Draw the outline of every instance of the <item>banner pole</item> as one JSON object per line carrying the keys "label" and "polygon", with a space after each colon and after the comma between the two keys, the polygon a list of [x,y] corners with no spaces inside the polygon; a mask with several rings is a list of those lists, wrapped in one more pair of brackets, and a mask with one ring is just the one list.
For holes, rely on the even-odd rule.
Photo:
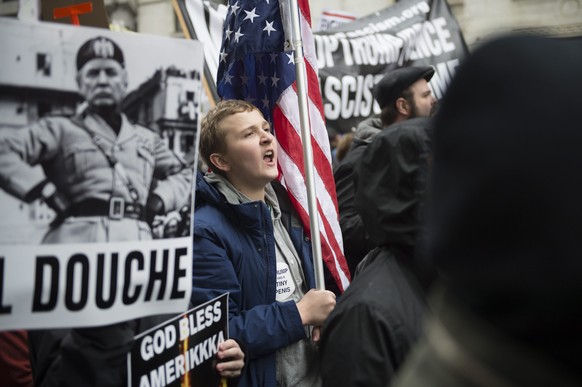
{"label": "banner pole", "polygon": [[[187,11],[185,8],[185,4],[183,0],[172,0],[172,3],[174,10],[186,39],[197,40],[197,38],[194,29],[189,20],[183,15],[187,15]],[[219,98],[216,90],[216,86],[205,59],[203,76],[202,77],[202,83],[211,107],[215,106]]]}

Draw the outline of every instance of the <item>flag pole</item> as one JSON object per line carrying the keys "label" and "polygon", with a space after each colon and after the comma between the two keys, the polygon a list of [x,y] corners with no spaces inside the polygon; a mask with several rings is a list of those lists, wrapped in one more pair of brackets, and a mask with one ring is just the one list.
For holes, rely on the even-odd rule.
{"label": "flag pole", "polygon": [[316,288],[321,290],[325,289],[322,254],[321,249],[321,242],[319,230],[319,214],[317,208],[313,166],[314,166],[307,98],[307,94],[306,67],[305,66],[298,5],[297,0],[289,0],[291,23],[291,28],[292,46],[294,49],[294,60],[296,72],[296,79],[299,111],[304,164],[306,183],[312,245],[313,261],[314,265]]}

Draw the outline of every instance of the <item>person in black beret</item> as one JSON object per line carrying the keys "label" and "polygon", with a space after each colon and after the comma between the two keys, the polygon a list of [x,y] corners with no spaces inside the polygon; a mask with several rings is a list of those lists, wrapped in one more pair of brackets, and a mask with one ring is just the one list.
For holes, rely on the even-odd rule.
{"label": "person in black beret", "polygon": [[334,169],[334,174],[340,218],[340,224],[344,245],[344,251],[350,271],[353,277],[357,265],[375,245],[367,235],[363,222],[355,207],[354,198],[353,172],[356,164],[365,152],[367,146],[377,134],[396,123],[418,117],[430,117],[433,113],[436,106],[436,100],[431,91],[428,84],[435,71],[433,67],[425,66],[411,66],[393,70],[387,73],[372,90],[374,96],[381,110],[380,115],[366,119],[359,124],[353,138],[351,147],[343,159]]}
{"label": "person in black beret", "polygon": [[[55,212],[55,219],[42,239],[42,243],[98,242],[152,239],[151,223],[155,217],[181,208],[191,195],[192,168],[172,151],[156,131],[130,121],[121,109],[128,85],[128,72],[123,51],[115,41],[105,36],[97,36],[87,40],[78,48],[75,60],[78,91],[83,100],[73,117],[50,116],[41,118],[38,122],[18,130],[1,132],[0,146],[7,151],[0,155],[9,167],[4,170],[12,176],[0,176],[1,188],[17,198],[29,203],[40,198]],[[99,219],[89,224],[72,220],[87,217]],[[41,164],[45,176],[36,174],[32,164]]]}
{"label": "person in black beret", "polygon": [[[339,182],[340,187],[349,186],[353,197],[346,198],[346,189],[337,198],[348,199],[353,212],[352,220],[357,219],[360,229],[343,227],[346,251],[354,253],[353,247],[361,248],[360,254],[355,260],[353,255],[347,255],[354,275],[352,283],[339,300],[323,327],[320,345],[321,367],[323,386],[335,387],[360,385],[384,387],[388,385],[421,333],[423,320],[426,310],[425,293],[434,275],[421,258],[424,250],[422,218],[431,147],[430,130],[430,117],[436,102],[427,84],[435,72],[432,67],[406,67],[389,72],[374,88],[373,93],[382,110],[380,116],[365,121],[356,133],[359,143],[347,153],[352,162],[339,164],[343,172],[350,168],[349,175]],[[367,241],[365,245],[355,246],[352,237],[356,232]],[[340,215],[346,218],[345,206],[345,200],[340,205]]]}
{"label": "person in black beret", "polygon": [[431,116],[436,105],[436,100],[427,84],[435,73],[434,67],[424,66],[420,67],[412,66],[397,69],[390,72],[383,77],[373,88],[373,94],[382,111],[380,115],[383,127],[387,127],[394,123],[403,121],[407,119],[419,117],[427,117]]}
{"label": "person in black beret", "polygon": [[540,36],[506,35],[481,44],[459,68],[446,93],[435,119],[429,225],[429,255],[443,276],[429,300],[433,314],[426,324],[426,337],[418,342],[394,383],[394,387],[419,387],[582,386],[582,258],[582,166],[580,109],[582,82],[582,40],[574,38],[553,38]]}

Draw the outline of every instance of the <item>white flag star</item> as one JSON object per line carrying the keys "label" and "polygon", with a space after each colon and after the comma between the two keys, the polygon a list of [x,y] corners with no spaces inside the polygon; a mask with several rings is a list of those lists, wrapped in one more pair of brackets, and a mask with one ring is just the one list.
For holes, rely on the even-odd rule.
{"label": "white flag star", "polygon": [[239,42],[239,38],[245,35],[240,32],[241,28],[239,26],[239,28],[235,33],[234,42],[237,43]]}
{"label": "white flag star", "polygon": [[226,40],[230,40],[230,35],[231,35],[233,31],[228,28],[230,27],[227,27],[227,29],[225,31]]}
{"label": "white flag star", "polygon": [[243,75],[242,77],[241,75],[241,80],[243,85],[246,85],[248,83],[249,77],[250,76]]}
{"label": "white flag star", "polygon": [[269,37],[272,31],[277,31],[273,26],[274,21],[272,22],[270,22],[266,21],[266,27],[262,29],[264,30],[262,31],[267,31]]}
{"label": "white flag star", "polygon": [[293,53],[287,54],[289,53],[286,53],[287,57],[288,55],[289,61],[287,64],[294,64],[294,58]]}
{"label": "white flag star", "polygon": [[267,97],[266,95],[261,101],[262,101],[263,105],[264,108],[268,108],[269,106],[270,101]]}
{"label": "white flag star", "polygon": [[262,72],[259,76],[258,74],[259,84],[260,85],[265,85],[266,87],[266,79],[269,77],[265,76]]}
{"label": "white flag star", "polygon": [[245,20],[250,19],[251,23],[255,22],[254,21],[254,17],[255,18],[261,15],[259,15],[255,13],[256,8],[254,8],[250,11],[246,11],[245,9],[245,13],[248,15],[243,19]]}
{"label": "white flag star", "polygon": [[269,54],[271,58],[271,63],[276,63],[277,54],[276,53],[272,53],[270,54]]}
{"label": "white flag star", "polygon": [[220,62],[226,62],[226,58],[229,54],[224,50],[223,49],[220,53]]}
{"label": "white flag star", "polygon": [[233,76],[231,76],[228,74],[226,74],[225,77],[225,84],[228,83],[232,85],[232,80]]}
{"label": "white flag star", "polygon": [[231,10],[234,15],[236,15],[237,12],[240,7],[239,5],[238,7],[238,0],[236,3],[231,6]]}
{"label": "white flag star", "polygon": [[276,72],[271,78],[272,82],[272,86],[276,87],[278,82],[281,79],[276,77]]}

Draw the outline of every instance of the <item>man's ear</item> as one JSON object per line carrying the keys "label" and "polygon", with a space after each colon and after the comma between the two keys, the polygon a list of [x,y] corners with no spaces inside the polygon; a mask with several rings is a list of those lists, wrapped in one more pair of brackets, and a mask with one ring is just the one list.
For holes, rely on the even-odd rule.
{"label": "man's ear", "polygon": [[408,101],[404,98],[401,97],[396,100],[396,107],[398,112],[403,115],[407,116],[411,113],[410,112]]}
{"label": "man's ear", "polygon": [[227,159],[218,153],[212,153],[209,158],[211,163],[218,169],[224,172],[228,172],[231,168],[230,164]]}

